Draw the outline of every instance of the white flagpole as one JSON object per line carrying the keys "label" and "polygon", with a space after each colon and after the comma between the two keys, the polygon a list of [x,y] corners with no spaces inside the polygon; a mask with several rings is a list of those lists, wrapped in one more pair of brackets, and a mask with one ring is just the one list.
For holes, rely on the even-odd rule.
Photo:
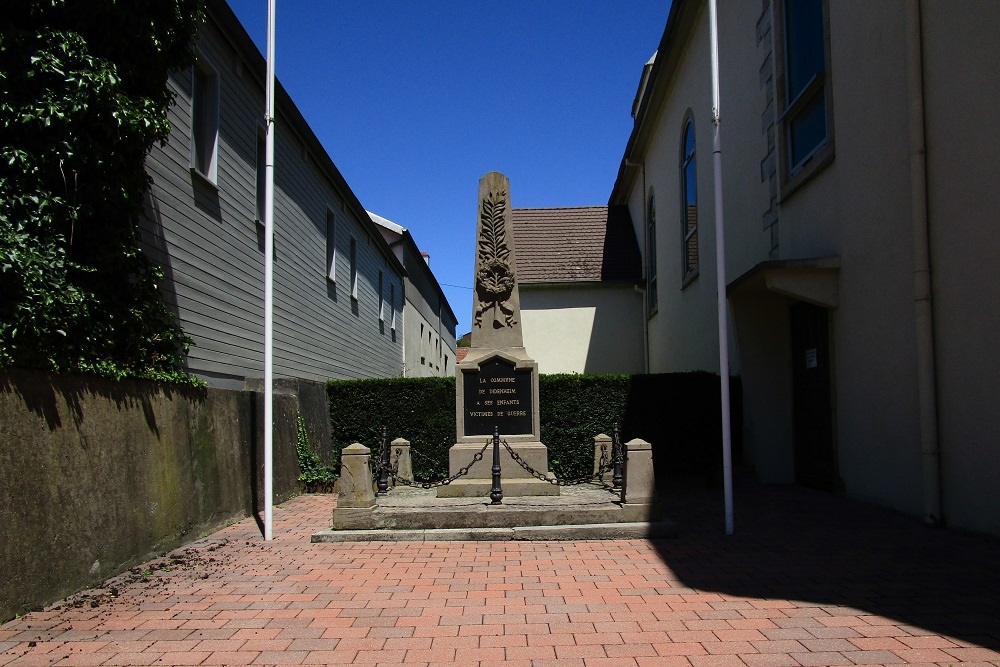
{"label": "white flagpole", "polygon": [[266,63],[267,70],[265,86],[266,108],[265,124],[266,132],[264,218],[265,234],[264,339],[264,509],[264,540],[272,541],[273,513],[272,503],[273,489],[273,263],[274,151],[275,112],[274,93],[275,69],[274,65],[275,39],[275,0],[268,0]]}
{"label": "white flagpole", "polygon": [[710,24],[713,107],[712,113],[714,129],[713,142],[714,196],[716,244],[718,323],[722,424],[725,519],[725,535],[732,535],[734,531],[732,482],[732,473],[728,336],[728,314],[727,310],[723,202],[722,177],[722,154],[720,130],[721,123],[720,110],[718,32],[717,0],[710,0]]}

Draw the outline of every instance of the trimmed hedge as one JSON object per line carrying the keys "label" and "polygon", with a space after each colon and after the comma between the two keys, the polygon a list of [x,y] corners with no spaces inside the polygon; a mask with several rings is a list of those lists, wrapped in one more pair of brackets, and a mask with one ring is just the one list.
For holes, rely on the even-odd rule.
{"label": "trimmed hedge", "polygon": [[[715,478],[721,468],[721,412],[718,375],[702,372],[646,375],[543,375],[539,377],[541,440],[547,445],[550,469],[560,478],[573,478],[589,474],[593,468],[593,437],[602,432],[610,435],[617,421],[622,442],[638,437],[651,442],[658,476],[675,473],[696,473]],[[414,474],[420,480],[435,480],[448,475],[448,450],[455,442],[455,378],[398,378],[348,381],[331,381],[328,385],[336,470],[341,449],[356,441],[376,449],[384,426],[390,440],[400,436],[412,442]],[[738,377],[731,380],[734,461],[739,459],[741,424],[741,385]]]}
{"label": "trimmed hedge", "polygon": [[422,480],[436,480],[448,475],[448,450],[455,442],[456,430],[455,415],[456,405],[455,378],[398,378],[330,381],[327,385],[329,400],[333,448],[332,466],[339,474],[341,449],[357,442],[369,447],[375,456],[385,427],[389,441],[401,437],[410,441],[415,478]]}

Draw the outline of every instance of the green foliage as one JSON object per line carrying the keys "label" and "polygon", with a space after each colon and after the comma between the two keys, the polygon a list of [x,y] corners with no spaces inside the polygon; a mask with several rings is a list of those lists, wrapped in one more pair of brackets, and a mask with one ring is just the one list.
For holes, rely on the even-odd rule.
{"label": "green foliage", "polygon": [[309,443],[305,423],[301,415],[298,414],[296,424],[296,449],[300,470],[300,474],[297,479],[304,484],[307,492],[330,491],[337,476],[331,468],[323,465],[319,457]]}
{"label": "green foliage", "polygon": [[427,481],[439,479],[448,475],[448,450],[455,442],[456,433],[455,420],[456,399],[454,377],[441,378],[402,378],[332,381],[327,384],[330,408],[334,463],[339,468],[340,451],[356,441],[372,449],[375,454],[380,443],[384,426],[389,441],[401,437],[410,440],[414,473],[416,480]]}
{"label": "green foliage", "polygon": [[559,374],[555,375],[541,375],[539,379],[541,441],[547,445],[550,469],[560,478],[577,478],[593,472],[593,437],[601,432],[611,436],[614,423],[622,423],[625,415],[630,375],[599,375]]}
{"label": "green foliage", "polygon": [[[550,469],[560,478],[577,478],[593,472],[594,436],[600,433],[611,435],[617,422],[622,443],[639,436],[653,445],[654,463],[661,473],[696,473],[714,477],[721,466],[721,426],[718,375],[696,372],[690,373],[643,375],[543,375],[539,376],[541,439],[547,446]],[[448,475],[448,450],[456,439],[454,378],[409,378],[381,380],[336,381],[328,383],[335,456],[338,462],[341,449],[357,441],[377,451],[384,425],[390,440],[400,436],[412,442],[415,477],[430,482]],[[741,387],[738,377],[731,384],[733,412],[734,456],[737,460],[741,425]]]}
{"label": "green foliage", "polygon": [[[639,375],[541,375],[539,381],[541,438],[549,450],[550,467],[558,477],[573,478],[588,474],[593,471],[593,436],[601,432],[611,436],[615,422],[619,425],[621,443],[639,437],[652,443],[655,469],[661,474],[694,473],[714,477],[721,468],[721,413],[719,379],[717,375],[704,372]],[[733,378],[731,385],[734,448],[739,448],[741,425],[741,386],[738,378]]]}
{"label": "green foliage", "polygon": [[173,99],[166,85],[167,72],[192,63],[192,42],[202,15],[202,0],[93,0],[23,0],[6,6],[0,36],[0,295],[0,365],[196,383],[178,370],[190,341],[176,324],[157,287],[164,274],[139,251],[138,221],[142,218],[149,181],[143,161],[155,142],[165,143],[171,129],[166,116]]}

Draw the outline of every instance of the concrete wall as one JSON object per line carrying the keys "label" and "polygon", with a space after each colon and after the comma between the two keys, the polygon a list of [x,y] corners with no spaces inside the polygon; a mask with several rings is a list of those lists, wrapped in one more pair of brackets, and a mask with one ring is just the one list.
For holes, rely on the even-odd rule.
{"label": "concrete wall", "polygon": [[538,363],[539,373],[617,373],[638,374],[644,372],[644,342],[642,337],[643,313],[643,296],[630,285],[559,285],[521,284],[519,288],[524,345],[528,355]]}
{"label": "concrete wall", "polygon": [[997,249],[1000,245],[1000,192],[994,165],[1000,157],[1000,133],[995,132],[995,114],[1000,95],[1000,79],[994,73],[1000,70],[1000,48],[990,29],[999,22],[1000,7],[990,0],[969,0],[959,3],[925,0],[923,7],[925,104],[928,165],[928,191],[937,364],[939,425],[943,489],[943,512],[948,522],[1000,535],[1000,442],[996,418],[1000,397],[1000,357],[996,354],[1000,332],[1000,283],[997,279]]}
{"label": "concrete wall", "polygon": [[[251,392],[179,388],[150,383],[48,375],[40,372],[14,371],[0,374],[0,521],[4,537],[0,541],[0,622],[100,582],[153,555],[166,552],[253,512],[263,505],[262,396]],[[295,445],[295,397],[277,396],[275,412],[274,473],[274,502],[280,502],[298,491]]]}
{"label": "concrete wall", "polygon": [[[830,50],[829,93],[832,99],[832,158],[793,188],[781,182],[775,87],[777,83],[775,0],[758,3],[725,3],[720,9],[723,172],[728,280],[733,280],[767,261],[836,257],[835,302],[829,310],[833,423],[839,485],[848,495],[921,516],[924,490],[917,383],[917,338],[913,272],[915,266],[908,113],[906,2],[828,1]],[[981,74],[1000,66],[1000,45],[988,32],[1000,17],[1000,5],[984,0],[959,3],[925,0],[922,9],[925,124],[939,432],[944,519],[953,524],[1000,535],[1000,458],[994,418],[1000,365],[994,348],[1000,336],[1000,284],[995,280],[996,212],[1000,205],[995,173],[984,167],[1000,156],[1000,136],[991,131],[1000,83]],[[681,24],[654,89],[663,92],[629,160],[643,162],[619,200],[627,200],[641,240],[649,191],[656,194],[659,309],[649,321],[650,371],[717,370],[716,346],[708,17],[702,3],[684,2],[678,15]],[[745,394],[745,454],[763,480],[793,482],[791,363],[788,308],[804,296],[773,289],[760,279],[759,287],[729,299],[736,327],[731,335],[732,371],[743,375]],[[683,119],[688,112],[694,118],[697,136],[700,275],[686,286],[680,281],[679,156]]]}

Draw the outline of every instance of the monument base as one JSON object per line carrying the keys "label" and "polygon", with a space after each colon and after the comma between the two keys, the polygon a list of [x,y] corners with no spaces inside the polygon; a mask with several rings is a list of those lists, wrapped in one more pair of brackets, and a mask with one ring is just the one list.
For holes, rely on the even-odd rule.
{"label": "monument base", "polygon": [[[556,496],[560,494],[560,487],[534,478],[527,479],[508,479],[502,481],[501,486],[504,497],[539,496]],[[492,489],[492,480],[470,479],[463,479],[456,480],[449,485],[437,487],[437,497],[445,498],[489,497]]]}
{"label": "monument base", "polygon": [[[445,486],[437,487],[437,497],[488,497],[492,488],[492,463],[493,459],[492,444],[485,449],[482,460],[474,462],[474,455],[482,450],[485,441],[477,438],[475,442],[459,443],[451,447],[449,454],[449,474],[454,475],[467,465],[469,473]],[[515,461],[501,443],[500,455],[501,471],[501,487],[505,496],[554,496],[560,494],[560,487],[536,478]],[[533,469],[554,479],[548,471],[546,446],[540,442],[513,442],[509,445],[525,463]]]}

